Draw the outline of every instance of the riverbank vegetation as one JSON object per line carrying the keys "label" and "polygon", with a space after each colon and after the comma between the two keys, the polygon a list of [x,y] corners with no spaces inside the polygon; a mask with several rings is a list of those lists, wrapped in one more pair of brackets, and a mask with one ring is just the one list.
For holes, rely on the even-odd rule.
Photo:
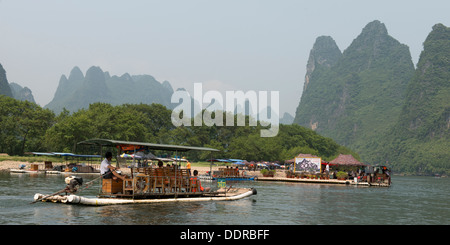
{"label": "riverbank vegetation", "polygon": [[[359,159],[357,154],[330,139],[319,135],[313,131],[297,125],[281,125],[277,137],[260,138],[261,125],[256,126],[196,126],[188,127],[184,126],[176,127],[171,123],[171,115],[172,111],[159,104],[128,104],[115,106],[104,103],[95,103],[90,105],[88,109],[82,109],[74,113],[64,110],[58,115],[33,103],[25,101],[20,101],[4,96],[0,96],[0,152],[10,155],[23,155],[27,152],[78,152],[77,143],[90,138],[101,138],[143,142],[211,147],[221,151],[213,154],[213,158],[235,158],[258,161],[282,161],[293,158],[300,153],[310,153],[321,157],[325,160],[331,160],[340,154],[352,154]],[[211,157],[210,153],[193,151],[186,154],[188,158],[194,161],[205,160]],[[235,115],[235,124],[237,119]]]}

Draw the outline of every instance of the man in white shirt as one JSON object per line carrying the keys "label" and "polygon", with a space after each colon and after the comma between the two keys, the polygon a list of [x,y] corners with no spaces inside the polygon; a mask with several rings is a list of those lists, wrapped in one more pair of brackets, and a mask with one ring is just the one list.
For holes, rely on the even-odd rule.
{"label": "man in white shirt", "polygon": [[105,158],[101,163],[100,168],[100,172],[104,179],[117,179],[117,177],[123,179],[125,178],[121,176],[115,172],[116,168],[111,165],[112,155],[112,153],[110,152],[106,152],[105,157]]}

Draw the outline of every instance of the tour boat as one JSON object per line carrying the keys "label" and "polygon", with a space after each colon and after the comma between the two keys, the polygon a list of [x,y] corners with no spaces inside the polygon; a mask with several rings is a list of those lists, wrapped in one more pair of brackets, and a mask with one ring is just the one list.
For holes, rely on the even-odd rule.
{"label": "tour boat", "polygon": [[[190,171],[175,164],[174,166],[168,167],[149,167],[131,168],[131,176],[121,174],[117,171],[113,171],[114,177],[109,179],[105,179],[100,176],[102,182],[102,186],[99,195],[94,198],[84,197],[76,194],[79,189],[83,187],[82,179],[74,176],[65,178],[67,186],[62,190],[54,194],[47,195],[38,193],[34,195],[34,202],[43,201],[49,201],[59,203],[73,204],[96,205],[137,204],[167,202],[219,201],[228,201],[240,199],[256,194],[256,190],[252,188],[228,188],[222,185],[216,190],[209,190],[201,186],[201,180],[196,176],[191,176]],[[99,146],[100,150],[104,147],[116,148],[120,156],[124,150],[141,151],[147,152],[157,150],[161,150],[181,152],[186,152],[192,150],[197,150],[215,152],[219,150],[211,148],[147,143],[101,139],[92,139],[77,143],[81,145]],[[148,155],[154,157],[153,153]],[[116,165],[119,166],[119,160]]]}

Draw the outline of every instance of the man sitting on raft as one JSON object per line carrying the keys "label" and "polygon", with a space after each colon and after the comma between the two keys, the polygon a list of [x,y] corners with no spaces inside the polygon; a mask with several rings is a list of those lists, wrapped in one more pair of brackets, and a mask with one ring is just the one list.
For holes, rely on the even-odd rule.
{"label": "man sitting on raft", "polygon": [[112,153],[110,152],[106,152],[105,157],[105,158],[101,163],[100,168],[100,172],[104,179],[111,179],[111,178],[115,180],[118,178],[125,180],[125,177],[116,172],[117,168],[118,169],[120,168],[113,167],[111,164],[112,157]]}
{"label": "man sitting on raft", "polygon": [[[194,176],[190,178],[192,179],[191,180],[194,186],[196,186],[191,190],[194,192],[200,191],[203,192],[208,192],[212,189],[209,187],[205,187],[207,188],[202,187],[201,184],[200,180],[198,178],[198,171],[196,170],[193,171]],[[196,188],[197,186],[198,188],[198,189]]]}

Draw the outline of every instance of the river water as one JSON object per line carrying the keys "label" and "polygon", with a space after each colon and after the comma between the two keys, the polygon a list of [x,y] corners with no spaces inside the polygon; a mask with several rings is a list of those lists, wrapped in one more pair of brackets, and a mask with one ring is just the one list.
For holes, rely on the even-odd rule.
{"label": "river water", "polygon": [[[38,202],[31,205],[35,193],[51,194],[65,187],[64,176],[58,175],[43,175],[17,174],[0,171],[0,224],[21,225],[37,224],[50,225],[73,224],[98,225],[110,224],[133,225],[239,225],[333,225],[446,225],[450,224],[450,178],[443,178],[408,176],[394,176],[392,186],[388,188],[341,185],[292,183],[247,181],[239,183],[226,183],[228,185],[257,188],[257,195],[235,201],[125,205],[95,207]],[[98,183],[82,191],[83,196],[95,196],[99,189]],[[96,175],[83,175],[84,183],[96,178]],[[214,181],[203,185],[215,185]]]}

